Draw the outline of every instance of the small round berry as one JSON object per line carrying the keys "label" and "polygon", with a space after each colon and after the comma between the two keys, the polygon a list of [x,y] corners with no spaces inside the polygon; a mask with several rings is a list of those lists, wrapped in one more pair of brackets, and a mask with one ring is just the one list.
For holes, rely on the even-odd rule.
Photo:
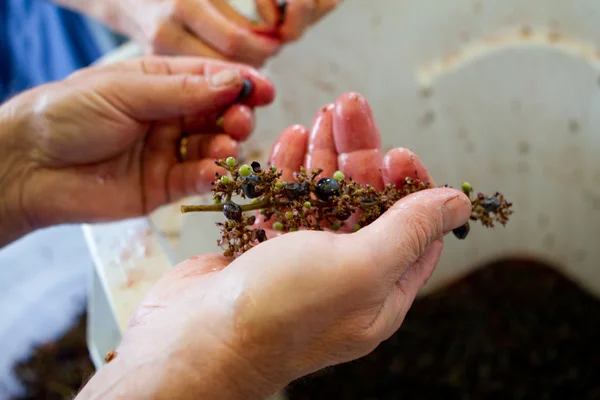
{"label": "small round berry", "polygon": [[238,95],[237,100],[243,100],[250,96],[254,88],[254,85],[252,81],[246,78],[243,81],[243,85],[241,90],[239,94]]}
{"label": "small round berry", "polygon": [[304,207],[309,209],[313,206],[312,205],[310,201],[306,201],[305,203],[304,201]]}
{"label": "small round berry", "polygon": [[331,230],[336,231],[338,231],[341,227],[341,225],[340,224],[336,222],[331,225]]}
{"label": "small round berry", "polygon": [[223,213],[227,219],[235,221],[240,221],[242,218],[242,211],[241,207],[237,204],[233,202],[230,201],[223,204]]}
{"label": "small round berry", "polygon": [[283,231],[284,227],[283,223],[282,223],[278,221],[276,222],[274,222],[272,226],[274,230],[279,231]]}
{"label": "small round berry", "polygon": [[256,173],[258,173],[262,171],[260,163],[253,161],[251,164],[251,166],[252,170]]}
{"label": "small round berry", "polygon": [[237,162],[235,158],[233,157],[228,157],[226,160],[226,164],[231,167],[233,167],[235,166]]}
{"label": "small round berry", "polygon": [[494,196],[489,196],[482,201],[481,204],[487,212],[496,212],[501,205],[501,201],[496,197]]}
{"label": "small round berry", "polygon": [[351,214],[352,213],[348,210],[342,209],[343,210],[339,210],[335,215],[336,218],[340,221],[345,221],[350,218]]}
{"label": "small round berry", "polygon": [[461,240],[465,239],[468,235],[470,230],[470,226],[468,222],[463,225],[453,230],[453,234],[459,239]]}
{"label": "small round berry", "polygon": [[244,194],[250,199],[256,198],[262,195],[263,192],[258,186],[260,179],[257,175],[252,174],[245,178],[245,182],[243,185]]}
{"label": "small round berry", "polygon": [[229,182],[229,178],[226,176],[222,176],[220,179],[220,181],[224,184],[230,183]]}
{"label": "small round berry", "polygon": [[243,177],[248,177],[250,174],[251,176],[252,171],[251,167],[245,164],[239,167],[239,174]]}
{"label": "small round berry", "polygon": [[468,195],[469,194],[471,193],[472,189],[472,187],[470,183],[467,182],[463,182],[461,187],[462,187],[463,192]]}
{"label": "small round berry", "polygon": [[296,227],[291,227],[290,230],[290,232],[294,232],[298,231],[298,228]]}
{"label": "small round berry", "polygon": [[361,229],[361,225],[357,223],[357,224],[354,225],[353,230],[355,232],[356,232]]}
{"label": "small round berry", "polygon": [[293,212],[289,211],[288,210],[285,214],[286,219],[292,219],[294,215]]}
{"label": "small round berry", "polygon": [[219,198],[215,198],[213,201],[214,204],[221,204],[221,199]]}
{"label": "small round berry", "polygon": [[285,192],[287,196],[291,199],[295,199],[301,197],[306,196],[310,193],[308,183],[305,182],[301,184],[294,182],[287,184],[285,188]]}
{"label": "small round berry", "polygon": [[266,233],[264,229],[260,229],[256,231],[256,236],[257,240],[261,243],[267,240],[267,238]]}
{"label": "small round berry", "polygon": [[339,193],[339,186],[337,182],[330,178],[323,178],[318,181],[316,185],[315,192],[318,198],[324,201],[330,200],[331,198]]}
{"label": "small round berry", "polygon": [[247,225],[254,225],[254,224],[256,221],[256,217],[257,216],[253,215],[247,218]]}
{"label": "small round berry", "polygon": [[333,179],[338,182],[345,179],[345,177],[344,173],[338,170],[333,175]]}
{"label": "small round berry", "polygon": [[277,172],[277,167],[275,165],[271,165],[270,170],[272,172]]}
{"label": "small round berry", "polygon": [[280,181],[277,181],[275,185],[275,188],[278,189],[282,189],[285,185],[286,184]]}

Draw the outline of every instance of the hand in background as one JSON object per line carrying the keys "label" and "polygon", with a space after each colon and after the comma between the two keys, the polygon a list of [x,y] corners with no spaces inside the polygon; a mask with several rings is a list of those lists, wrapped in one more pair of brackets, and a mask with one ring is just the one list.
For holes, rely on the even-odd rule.
{"label": "hand in background", "polygon": [[[128,61],[112,65],[82,70],[64,81],[43,86],[17,96],[0,108],[2,153],[7,155],[0,159],[0,180],[3,184],[4,219],[21,220],[20,230],[26,231],[59,223],[104,221],[143,215],[166,203],[182,197],[208,191],[217,169],[213,159],[237,155],[237,142],[245,139],[253,129],[253,107],[269,104],[274,99],[274,89],[271,83],[258,72],[245,66],[193,58],[170,59],[157,57]],[[252,82],[253,90],[247,99],[238,101],[246,78]],[[178,159],[181,137],[187,135],[186,160]]]}

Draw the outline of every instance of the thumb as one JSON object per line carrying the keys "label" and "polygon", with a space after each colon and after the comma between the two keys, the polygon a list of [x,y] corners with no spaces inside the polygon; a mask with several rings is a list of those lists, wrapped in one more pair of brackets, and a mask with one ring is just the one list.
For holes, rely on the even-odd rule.
{"label": "thumb", "polygon": [[355,241],[352,246],[365,254],[353,255],[359,259],[370,260],[379,276],[389,277],[391,282],[395,282],[424,254],[431,244],[440,239],[447,233],[468,221],[471,213],[471,204],[468,198],[460,191],[448,188],[438,188],[421,191],[406,197],[399,201],[375,222],[351,235],[348,239]]}
{"label": "thumb", "polygon": [[142,75],[135,73],[111,73],[109,77],[101,80],[101,86],[97,89],[98,93],[112,105],[128,116],[141,121],[154,121],[213,112],[234,103],[245,87],[244,79],[237,69],[223,69],[210,76],[190,74],[164,75]]}

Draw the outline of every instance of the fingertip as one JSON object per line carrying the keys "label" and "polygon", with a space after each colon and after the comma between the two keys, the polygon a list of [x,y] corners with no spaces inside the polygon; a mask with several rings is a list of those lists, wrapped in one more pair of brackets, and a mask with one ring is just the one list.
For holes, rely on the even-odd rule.
{"label": "fingertip", "polygon": [[406,177],[416,178],[429,183],[434,187],[434,181],[416,153],[406,148],[398,147],[387,152],[383,159],[383,175],[385,184],[403,185]]}
{"label": "fingertip", "polygon": [[341,95],[336,99],[335,108],[333,115],[333,126],[336,148],[339,154],[352,152],[358,150],[377,149],[381,149],[381,140],[379,130],[375,122],[371,108],[366,99],[361,94],[354,92],[349,92]]}
{"label": "fingertip", "polygon": [[273,145],[269,159],[270,165],[275,165],[278,169],[283,170],[282,180],[291,180],[293,176],[293,172],[297,172],[303,164],[306,152],[308,139],[308,129],[302,125],[296,124],[285,129]]}

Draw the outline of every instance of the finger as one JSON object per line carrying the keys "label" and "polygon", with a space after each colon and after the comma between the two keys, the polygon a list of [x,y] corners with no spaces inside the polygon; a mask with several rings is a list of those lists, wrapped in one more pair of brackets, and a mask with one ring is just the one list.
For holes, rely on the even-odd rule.
{"label": "finger", "polygon": [[252,109],[244,105],[233,105],[224,113],[222,122],[223,126],[223,131],[229,135],[234,139],[238,141],[243,141],[247,139],[254,129],[255,124],[254,113]]}
{"label": "finger", "polygon": [[338,168],[350,178],[362,184],[369,184],[379,191],[383,188],[382,167],[383,159],[381,151],[381,141],[380,134],[369,105],[362,95],[355,93],[346,93],[336,100],[333,118],[333,128],[336,150],[338,154]]}
{"label": "finger", "polygon": [[315,23],[329,13],[340,4],[343,0],[318,0],[317,2],[318,6],[315,13],[313,15],[312,23]]}
{"label": "finger", "polygon": [[257,11],[263,22],[257,21],[251,21],[247,18],[238,12],[231,6],[229,2],[220,0],[211,0],[214,7],[225,17],[230,21],[241,27],[253,32],[273,35],[277,32],[274,28],[274,24],[268,24],[262,15],[265,11],[268,15],[270,11],[263,5],[260,0],[256,1]]}
{"label": "finger", "polygon": [[206,193],[211,190],[211,184],[215,178],[215,173],[226,174],[225,170],[216,166],[213,159],[204,159],[197,161],[192,161],[174,164],[169,171],[167,179],[167,185],[170,202],[175,201],[184,197]]}
{"label": "finger", "polygon": [[190,133],[199,132],[222,132],[227,134],[235,140],[240,141],[246,140],[253,130],[255,121],[254,113],[253,109],[248,106],[241,104],[233,104],[224,110],[220,110],[209,114],[201,114],[184,117],[183,130]]}
{"label": "finger", "polygon": [[257,11],[261,18],[267,26],[274,27],[279,23],[280,16],[276,1],[274,0],[256,0],[256,5]]}
{"label": "finger", "polygon": [[417,178],[429,183],[434,186],[433,180],[429,173],[422,163],[420,159],[415,153],[408,149],[404,148],[395,148],[387,152],[383,160],[383,178],[385,184],[393,184],[398,186],[402,186],[406,177]]}
{"label": "finger", "polygon": [[269,163],[276,166],[278,170],[284,171],[281,177],[281,181],[293,181],[293,173],[299,171],[305,157],[307,146],[308,136],[308,132],[307,128],[301,125],[292,125],[283,131],[273,146],[271,152],[269,159]]}
{"label": "finger", "polygon": [[372,268],[379,277],[384,276],[388,282],[394,282],[400,278],[407,268],[419,259],[433,242],[442,238],[444,234],[467,222],[471,213],[471,204],[468,198],[460,191],[448,188],[436,188],[415,193],[402,199],[377,220],[357,232],[350,235],[342,235],[339,240],[344,242],[348,249],[356,249],[348,252],[350,260],[369,260],[354,264],[359,268]]}
{"label": "finger", "polygon": [[222,71],[209,77],[185,74],[175,75],[141,75],[133,73],[127,74],[112,74],[99,81],[95,92],[124,114],[137,120],[146,121],[152,121],[205,113],[210,113],[233,103],[243,88],[243,79],[237,70],[231,69]]}
{"label": "finger", "polygon": [[212,48],[218,51],[227,58],[237,60],[255,65],[262,65],[264,61],[275,54],[279,49],[280,45],[278,41],[272,38],[256,34],[249,30],[235,24],[222,15],[219,11],[211,2],[201,1],[182,2],[183,6],[178,11],[177,18],[185,23],[195,35],[207,42]]}
{"label": "finger", "polygon": [[174,57],[155,56],[151,57],[143,57],[110,64],[95,66],[83,69],[71,75],[68,79],[80,81],[95,75],[111,73],[140,73],[148,75],[183,75],[187,74],[209,76],[224,70],[237,69],[243,77],[252,81],[253,89],[251,95],[242,101],[245,105],[254,106],[259,106],[271,103],[274,98],[275,90],[271,81],[258,71],[246,65],[219,61],[207,58],[187,57]]}
{"label": "finger", "polygon": [[201,56],[224,61],[228,60],[223,55],[213,49],[183,27],[182,25],[173,22],[162,25],[160,32],[157,33],[155,47],[158,53],[170,55],[197,56]]}
{"label": "finger", "polygon": [[280,28],[280,35],[281,39],[287,42],[297,40],[301,37],[305,30],[312,22],[314,13],[316,13],[316,0],[289,0],[286,9],[286,13],[284,21]]}
{"label": "finger", "polygon": [[229,136],[225,134],[197,134],[187,137],[187,145],[186,147],[187,161],[197,161],[205,158],[214,160],[230,157],[228,156],[237,157],[239,149],[237,142]]}
{"label": "finger", "polygon": [[308,140],[308,146],[305,159],[305,166],[308,171],[318,168],[323,169],[321,177],[331,177],[338,168],[338,155],[335,144],[333,129],[332,119],[334,108],[335,107],[332,103],[321,108],[314,119]]}

